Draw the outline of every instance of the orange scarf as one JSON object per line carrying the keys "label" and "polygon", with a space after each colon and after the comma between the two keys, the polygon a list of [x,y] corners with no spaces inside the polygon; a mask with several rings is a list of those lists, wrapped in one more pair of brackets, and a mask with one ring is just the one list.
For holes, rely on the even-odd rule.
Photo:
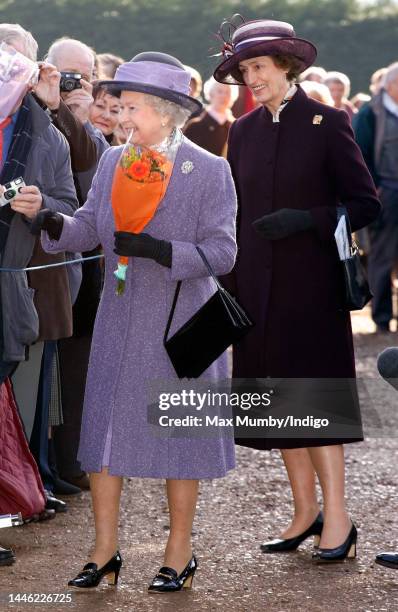
{"label": "orange scarf", "polygon": [[[167,190],[173,169],[174,161],[180,139],[174,135],[170,142],[170,146],[162,153],[150,148],[145,149],[126,143],[114,174],[111,198],[116,230],[136,233],[140,233],[152,219]],[[118,282],[116,294],[121,295],[124,291],[129,257],[120,256],[118,262],[118,269],[114,272]]]}

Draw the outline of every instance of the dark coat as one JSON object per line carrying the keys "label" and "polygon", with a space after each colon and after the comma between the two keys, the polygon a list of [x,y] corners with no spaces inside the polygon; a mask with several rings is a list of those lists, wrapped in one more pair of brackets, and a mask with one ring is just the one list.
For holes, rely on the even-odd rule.
{"label": "dark coat", "polygon": [[[231,165],[239,200],[238,227],[238,259],[232,274],[227,280],[239,301],[255,322],[255,327],[234,349],[233,376],[237,378],[355,378],[354,352],[349,312],[343,309],[342,272],[334,239],[336,224],[336,205],[342,201],[348,210],[353,231],[367,225],[377,217],[380,207],[372,180],[356,144],[347,114],[309,99],[299,87],[296,94],[281,114],[279,123],[273,123],[271,113],[263,106],[233,123],[230,131],[228,159]],[[261,216],[283,208],[311,210],[315,228],[274,242],[265,239],[254,231],[251,223]],[[243,440],[242,444],[262,448],[326,444],[326,440],[307,443],[299,440],[264,442]],[[352,408],[357,415],[358,409],[355,396]]]}
{"label": "dark coat", "polygon": [[221,125],[205,110],[200,116],[189,121],[183,130],[186,137],[199,146],[216,155],[225,157],[226,146],[230,127],[233,122],[227,121]]}
{"label": "dark coat", "polygon": [[[29,273],[29,288],[26,274],[18,272],[0,275],[4,343],[1,352],[0,358],[7,362],[25,361],[26,355],[25,347],[38,340],[51,340],[70,336],[72,332],[72,313],[67,270],[63,267],[41,271],[33,271]],[[52,125],[48,116],[29,94],[25,99],[25,104],[29,104],[32,117],[32,142],[24,174],[24,180],[27,185],[36,185],[40,190],[43,200],[42,207],[72,216],[78,205],[71,169],[69,147],[63,135]],[[49,257],[41,248],[39,239],[31,234],[29,225],[19,212],[13,215],[2,257],[2,267],[21,268],[64,261],[64,253]],[[39,329],[37,329],[37,317],[39,322]]]}
{"label": "dark coat", "polygon": [[380,93],[373,97],[371,101],[363,106],[355,116],[353,122],[353,126],[356,140],[362,152],[365,161],[375,183],[376,187],[380,187],[380,177],[377,171],[380,162],[385,134],[385,128],[387,115],[387,111],[383,103],[383,89]]}

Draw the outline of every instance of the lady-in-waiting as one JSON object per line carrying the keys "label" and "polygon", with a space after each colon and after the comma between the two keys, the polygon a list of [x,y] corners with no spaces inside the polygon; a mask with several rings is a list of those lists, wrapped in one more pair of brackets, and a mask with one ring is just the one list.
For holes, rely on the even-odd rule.
{"label": "lady-in-waiting", "polygon": [[[238,378],[271,378],[281,380],[282,396],[293,378],[293,394],[285,396],[294,416],[319,415],[325,409],[332,425],[326,437],[286,433],[281,440],[268,431],[260,438],[238,438],[238,444],[260,449],[280,448],[290,481],[294,502],[294,518],[278,539],[263,544],[262,551],[269,553],[292,550],[311,534],[320,540],[320,548],[313,553],[316,562],[336,561],[355,555],[357,534],[346,509],[344,487],[345,477],[343,444],[363,440],[355,377],[354,353],[349,311],[345,309],[342,271],[334,238],[337,221],[337,204],[344,203],[354,231],[377,218],[380,207],[372,181],[354,139],[347,114],[308,98],[296,81],[299,74],[314,62],[317,50],[310,42],[296,37],[292,25],[283,22],[260,20],[240,24],[225,45],[225,58],[213,74],[219,82],[244,84],[251,90],[261,106],[235,122],[230,131],[228,155],[238,194],[238,258],[233,273],[226,281],[255,323],[255,327],[234,349],[233,375]],[[315,487],[316,475],[323,493],[323,515],[320,510]],[[278,408],[278,384],[275,390],[275,407]]]}
{"label": "lady-in-waiting", "polygon": [[[106,574],[115,583],[122,562],[118,549],[118,515],[123,476],[166,479],[166,484],[170,516],[170,532],[164,556],[164,564],[148,590],[152,592],[171,592],[190,586],[197,565],[191,546],[191,533],[200,478],[220,478],[234,467],[234,443],[231,437],[214,435],[210,438],[191,439],[154,434],[147,420],[148,386],[155,380],[178,381],[163,344],[163,336],[177,281],[183,280],[171,334],[190,318],[216,290],[195,247],[199,245],[218,275],[232,270],[236,253],[235,231],[236,195],[228,162],[204,151],[183,137],[179,128],[201,104],[188,95],[190,75],[176,58],[160,53],[143,53],[119,67],[114,81],[105,83],[113,94],[120,93],[122,127],[132,132],[132,143],[142,151],[160,151],[169,143],[179,143],[167,191],[143,233],[115,232],[111,186],[123,147],[112,147],[103,155],[86,203],[72,219],[41,211],[40,224],[47,232],[42,239],[47,251],[88,251],[101,242],[105,255],[105,285],[95,324],[86,389],[79,457],[83,467],[89,473],[96,532],[95,546],[88,565],[68,585],[81,588],[95,587]],[[114,274],[119,255],[130,257],[123,295],[115,295],[116,280]],[[206,380],[216,380],[227,376],[227,362],[224,354],[203,373]],[[144,161],[135,171],[147,171]]]}

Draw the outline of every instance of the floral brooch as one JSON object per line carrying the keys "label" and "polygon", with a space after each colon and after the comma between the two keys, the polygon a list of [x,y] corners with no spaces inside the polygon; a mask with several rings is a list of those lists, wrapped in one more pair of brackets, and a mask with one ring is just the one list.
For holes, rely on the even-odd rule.
{"label": "floral brooch", "polygon": [[186,161],[184,161],[181,166],[181,170],[183,174],[188,174],[193,171],[194,166],[193,162],[188,160]]}

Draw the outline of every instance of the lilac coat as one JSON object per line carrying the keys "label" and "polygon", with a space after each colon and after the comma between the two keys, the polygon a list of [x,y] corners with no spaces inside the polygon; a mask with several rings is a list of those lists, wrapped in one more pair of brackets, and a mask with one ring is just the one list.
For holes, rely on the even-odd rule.
{"label": "lilac coat", "polygon": [[[50,241],[46,233],[42,233],[43,248],[50,252],[65,250],[74,252],[91,250],[101,242],[105,255],[105,284],[95,324],[86,388],[79,453],[78,457],[87,472],[98,472],[102,469],[105,444],[110,425],[112,433],[109,462],[109,473],[116,475],[159,478],[194,479],[223,477],[234,465],[234,446],[233,437],[222,435],[196,439],[153,436],[147,423],[147,404],[146,386],[154,380],[178,381],[163,344],[163,336],[177,281],[184,280],[170,334],[174,333],[216,290],[195,248],[199,243],[218,276],[232,270],[236,255],[235,229],[236,195],[228,163],[224,160],[206,152],[184,138],[178,152],[168,190],[155,215],[144,231],[155,237],[172,241],[172,268],[166,268],[149,259],[132,258],[128,268],[125,295],[115,296],[116,281],[113,272],[117,266],[117,255],[113,254],[115,228],[110,198],[114,168],[123,149],[115,146],[103,154],[85,205],[71,218],[65,217],[60,241]],[[207,380],[227,378],[227,359],[224,353],[201,377]],[[193,163],[193,171],[184,174],[181,167],[185,160]]]}

